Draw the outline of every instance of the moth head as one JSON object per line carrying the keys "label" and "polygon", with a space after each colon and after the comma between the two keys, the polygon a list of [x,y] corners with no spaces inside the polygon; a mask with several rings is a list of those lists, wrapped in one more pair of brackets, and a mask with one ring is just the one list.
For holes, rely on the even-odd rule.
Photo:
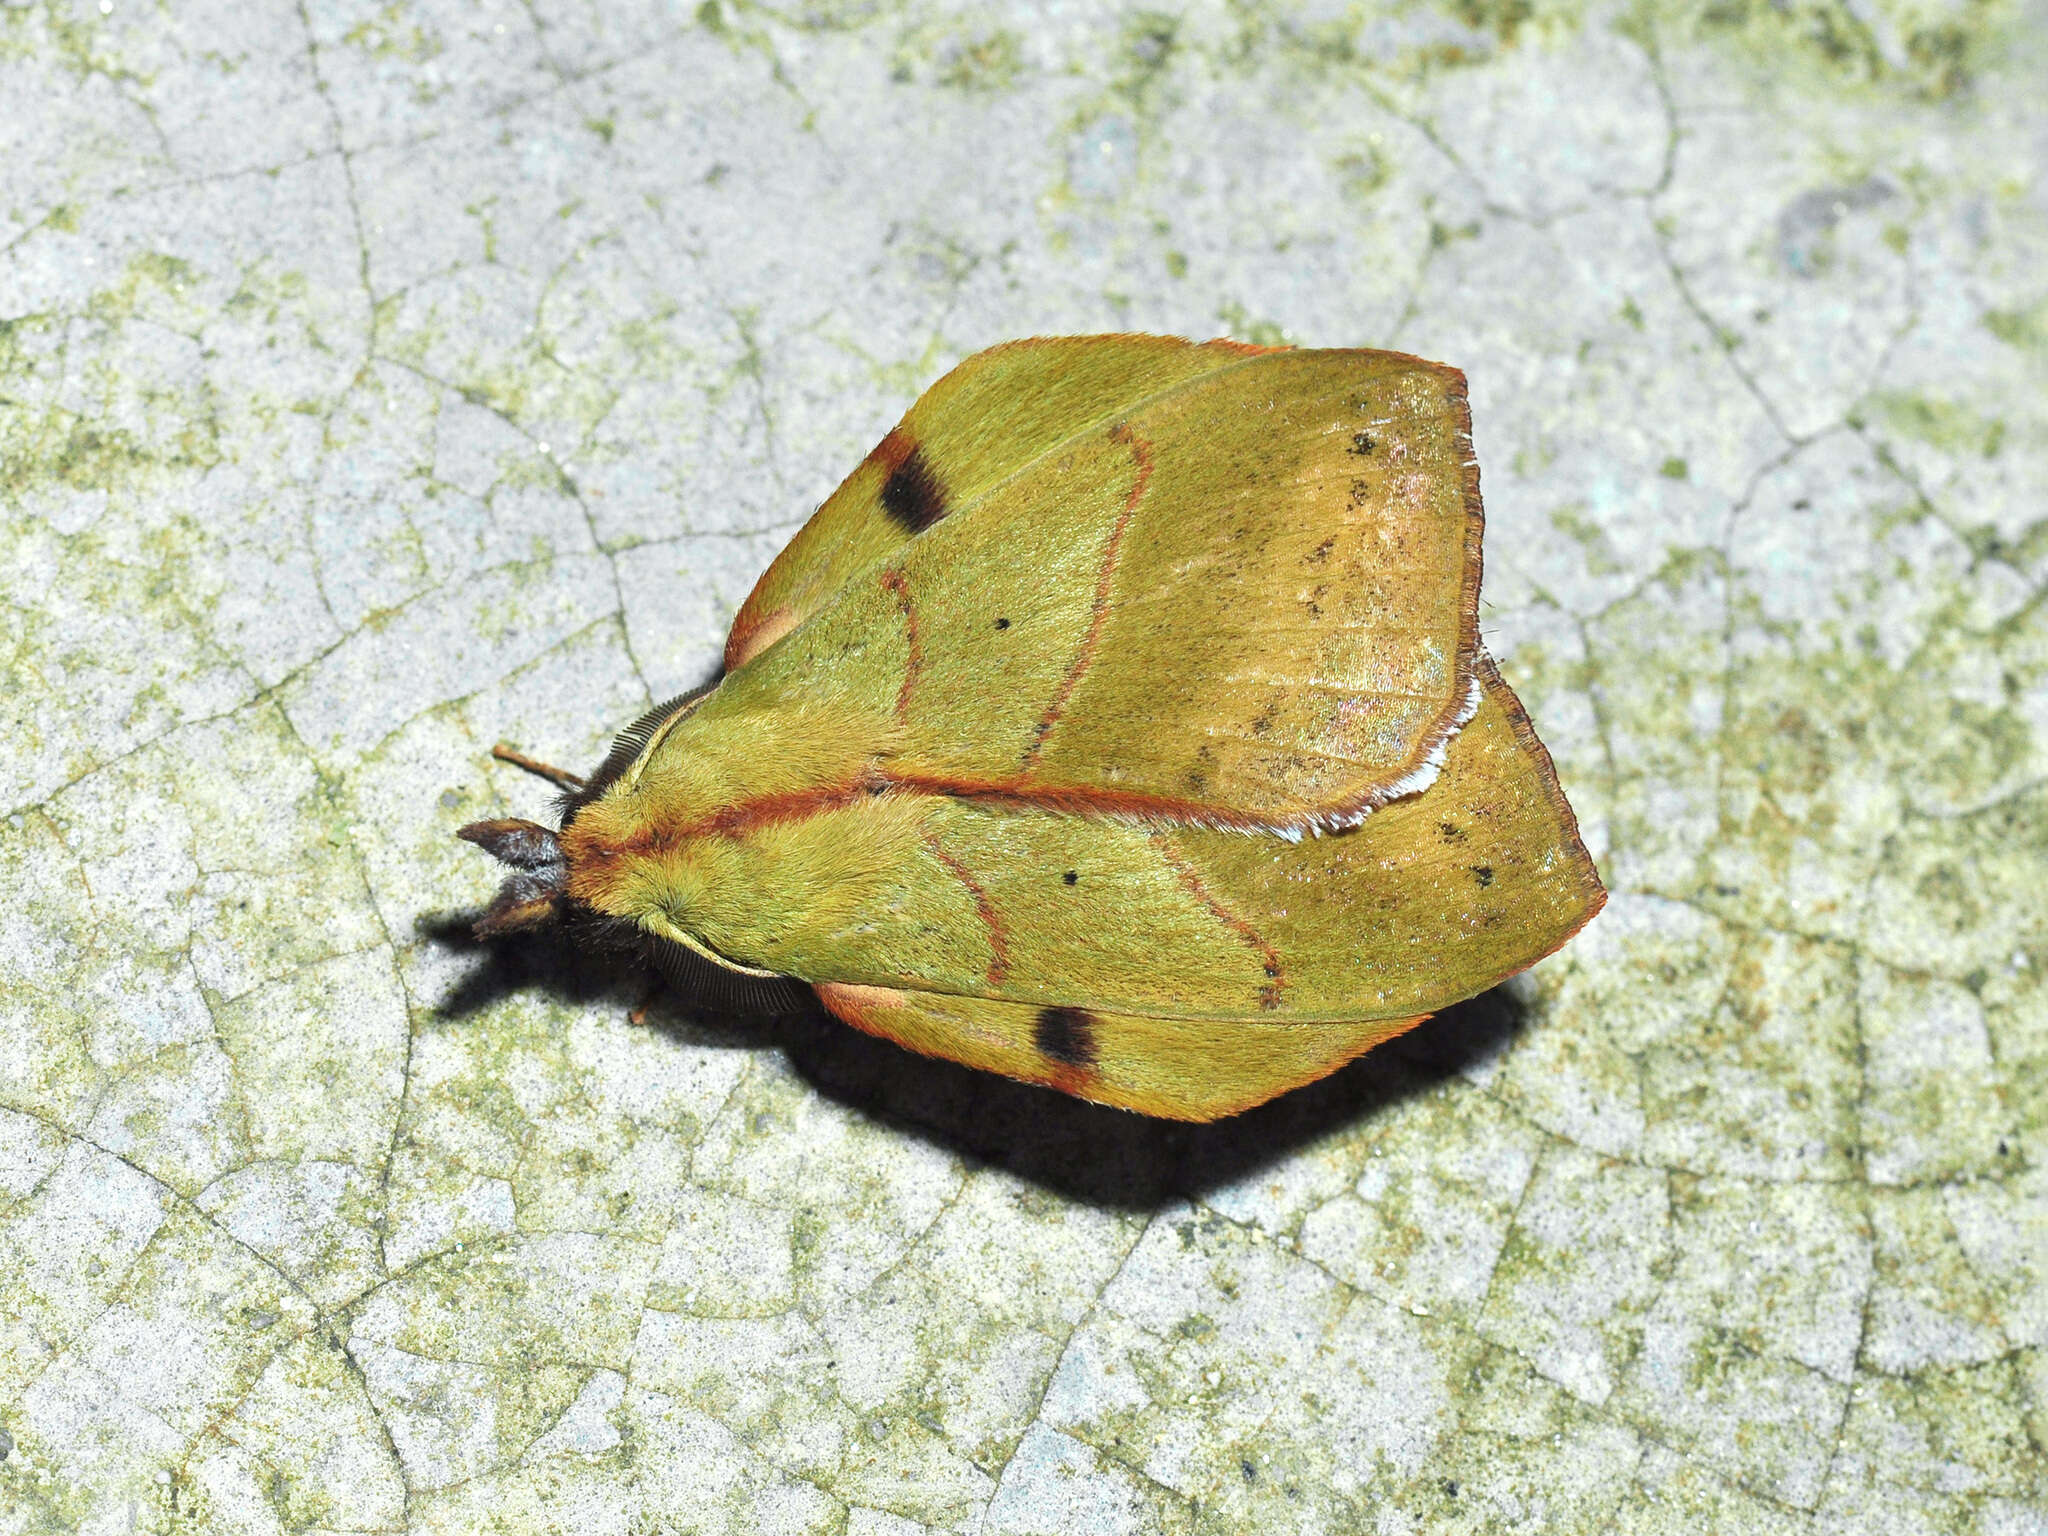
{"label": "moth head", "polygon": [[614,951],[635,950],[690,1004],[718,1013],[779,1015],[799,1011],[810,999],[806,984],[775,973],[727,961],[698,946],[648,931],[635,921],[594,909],[568,893],[570,865],[557,832],[521,818],[473,822],[456,833],[514,869],[472,931],[485,939],[565,921],[580,940]]}
{"label": "moth head", "polygon": [[457,836],[473,843],[513,869],[489,907],[473,927],[477,937],[484,938],[545,925],[557,919],[565,902],[569,868],[556,832],[529,820],[509,818],[473,822],[459,829]]}

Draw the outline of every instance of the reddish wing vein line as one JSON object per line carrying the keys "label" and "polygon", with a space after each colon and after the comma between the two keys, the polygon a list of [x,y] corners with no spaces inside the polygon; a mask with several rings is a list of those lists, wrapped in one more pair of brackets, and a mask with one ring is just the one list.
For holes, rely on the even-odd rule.
{"label": "reddish wing vein line", "polygon": [[1107,541],[1095,592],[1089,629],[1074,657],[1053,700],[1034,729],[1034,739],[1023,754],[1020,767],[1026,774],[1034,767],[1082,675],[1091,664],[1109,612],[1111,586],[1120,556],[1121,541],[1146,490],[1154,467],[1150,442],[1132,431],[1127,422],[1120,422],[1110,430],[1111,440],[1129,446],[1137,466],[1137,477]]}
{"label": "reddish wing vein line", "polygon": [[1179,852],[1164,833],[1153,832],[1149,839],[1184,887],[1221,923],[1235,933],[1260,956],[1268,982],[1260,991],[1261,1008],[1272,1009],[1279,1007],[1286,980],[1280,952],[1245,919],[1222,906],[1208,890],[1199,873]]}
{"label": "reddish wing vein line", "polygon": [[973,780],[872,771],[851,781],[763,795],[723,807],[686,823],[645,826],[605,849],[592,848],[587,856],[599,860],[627,853],[655,853],[700,836],[743,836],[762,827],[793,822],[856,804],[874,795],[893,792],[947,796],[986,805],[1037,808],[1087,815],[1125,817],[1137,821],[1162,818],[1191,824],[1256,829],[1271,825],[1255,817],[1223,814],[1170,797],[1069,787],[1040,788],[1017,780]]}
{"label": "reddish wing vein line", "polygon": [[1008,961],[1006,932],[999,916],[985,889],[962,862],[946,851],[936,836],[928,835],[924,840],[927,848],[964,886],[975,903],[980,918],[987,932],[991,954],[985,977],[991,986],[1000,985],[1007,975]]}
{"label": "reddish wing vein line", "polygon": [[908,653],[903,678],[895,704],[895,717],[900,723],[906,719],[910,698],[921,671],[923,661],[919,626],[910,595],[907,577],[900,567],[891,566],[884,571],[881,580],[883,588],[895,596],[904,621]]}

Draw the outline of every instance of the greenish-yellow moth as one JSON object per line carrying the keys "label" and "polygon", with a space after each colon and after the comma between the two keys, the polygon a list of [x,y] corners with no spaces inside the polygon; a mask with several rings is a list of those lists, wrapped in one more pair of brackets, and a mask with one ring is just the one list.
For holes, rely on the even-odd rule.
{"label": "greenish-yellow moth", "polygon": [[579,911],[624,927],[687,986],[717,976],[771,1004],[806,984],[844,1022],[923,1052],[1149,1114],[1212,1120],[1314,1079],[1446,1005],[1480,992],[1561,946],[1605,898],[1545,749],[1477,636],[1482,514],[1463,375],[1450,367],[1372,350],[1289,350],[1122,335],[1018,341],[971,356],[928,391],[774,560],[734,620],[717,686],[664,704],[632,726],[593,776],[569,781],[559,831],[521,820],[474,823],[461,833],[516,868],[479,926],[493,934]]}

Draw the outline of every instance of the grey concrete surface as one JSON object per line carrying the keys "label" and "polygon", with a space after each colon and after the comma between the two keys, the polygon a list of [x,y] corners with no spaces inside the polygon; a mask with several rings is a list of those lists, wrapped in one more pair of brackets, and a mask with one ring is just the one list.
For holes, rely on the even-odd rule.
{"label": "grey concrete surface", "polygon": [[[944,6],[895,3],[8,4],[0,31],[0,1532],[1588,1532],[2039,1533],[2048,1529],[2048,404],[2048,13],[2006,0],[1446,0],[1442,3]],[[458,937],[493,878],[455,826],[544,808],[547,788],[487,759],[497,739],[584,764],[647,702],[702,679],[754,574],[923,385],[968,351],[1016,335],[1119,329],[1403,348],[1468,370],[1489,510],[1486,634],[1550,744],[1615,898],[1581,940],[1525,978],[1308,1091],[1212,1131],[1175,1130],[919,1062],[824,1024],[713,1028],[560,951],[492,958]]]}

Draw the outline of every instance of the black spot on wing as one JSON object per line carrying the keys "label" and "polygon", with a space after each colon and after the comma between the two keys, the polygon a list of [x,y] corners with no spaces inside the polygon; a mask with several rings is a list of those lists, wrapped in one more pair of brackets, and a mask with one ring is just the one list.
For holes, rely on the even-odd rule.
{"label": "black spot on wing", "polygon": [[1099,1050],[1095,1018],[1084,1009],[1061,1006],[1041,1008],[1034,1023],[1034,1045],[1043,1056],[1062,1065],[1084,1069],[1091,1068],[1097,1060]]}
{"label": "black spot on wing", "polygon": [[1494,870],[1489,866],[1471,866],[1471,871],[1478,885],[1483,888],[1490,886],[1494,879]]}
{"label": "black spot on wing", "polygon": [[948,511],[944,490],[921,450],[914,447],[883,484],[880,497],[884,511],[910,534],[920,533],[944,517]]}

